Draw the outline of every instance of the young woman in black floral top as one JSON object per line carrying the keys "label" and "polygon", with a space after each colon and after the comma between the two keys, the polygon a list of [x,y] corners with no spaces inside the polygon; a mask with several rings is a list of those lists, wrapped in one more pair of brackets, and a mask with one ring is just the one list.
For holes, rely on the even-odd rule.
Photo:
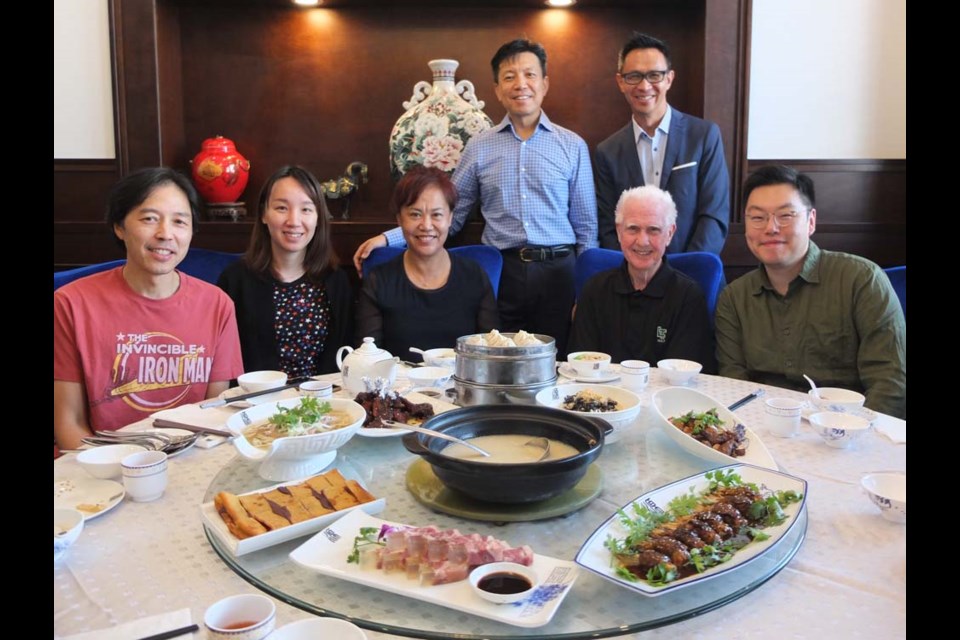
{"label": "young woman in black floral top", "polygon": [[235,303],[245,370],[282,370],[291,377],[307,376],[336,371],[335,354],[340,346],[352,343],[353,292],[346,274],[338,266],[338,260],[331,245],[329,215],[320,184],[310,172],[299,166],[284,166],[271,176],[260,191],[258,219],[254,225],[249,246],[242,260],[226,268],[218,283]]}

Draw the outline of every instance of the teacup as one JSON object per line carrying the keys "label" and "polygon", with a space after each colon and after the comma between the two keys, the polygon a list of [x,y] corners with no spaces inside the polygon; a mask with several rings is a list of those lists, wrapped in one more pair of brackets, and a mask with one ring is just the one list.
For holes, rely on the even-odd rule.
{"label": "teacup", "polygon": [[208,637],[214,640],[263,640],[274,630],[276,623],[276,607],[272,600],[264,596],[256,594],[240,594],[221,599],[209,607],[204,614],[204,624],[208,631]]}
{"label": "teacup", "polygon": [[158,499],[162,496],[168,484],[167,461],[167,454],[161,451],[146,451],[130,454],[122,459],[121,464],[124,488],[134,502],[147,502]]}
{"label": "teacup", "polygon": [[608,371],[611,361],[611,356],[605,353],[592,351],[581,351],[568,354],[567,363],[575,370],[578,377],[585,378],[598,378]]}
{"label": "teacup", "polygon": [[765,401],[765,411],[766,415],[765,422],[769,432],[774,436],[787,438],[796,435],[799,429],[801,415],[805,402],[789,398],[770,398]]}
{"label": "teacup", "polygon": [[625,360],[620,363],[620,372],[622,385],[626,388],[634,391],[638,391],[644,389],[648,385],[650,372],[650,363],[640,360]]}
{"label": "teacup", "polygon": [[319,397],[317,398],[331,397],[333,393],[333,385],[331,382],[323,381],[310,380],[299,384],[299,390],[302,395],[306,397]]}

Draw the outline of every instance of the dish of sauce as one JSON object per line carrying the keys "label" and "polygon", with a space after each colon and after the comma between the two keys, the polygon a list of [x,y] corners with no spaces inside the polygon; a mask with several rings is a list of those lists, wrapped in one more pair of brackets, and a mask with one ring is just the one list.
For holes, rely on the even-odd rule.
{"label": "dish of sauce", "polygon": [[237,630],[246,629],[255,625],[259,623],[256,621],[241,621],[227,624],[222,627],[225,630]]}
{"label": "dish of sauce", "polygon": [[480,579],[477,584],[478,588],[486,592],[505,595],[521,593],[532,588],[533,585],[527,577],[515,573],[507,572],[495,572]]}

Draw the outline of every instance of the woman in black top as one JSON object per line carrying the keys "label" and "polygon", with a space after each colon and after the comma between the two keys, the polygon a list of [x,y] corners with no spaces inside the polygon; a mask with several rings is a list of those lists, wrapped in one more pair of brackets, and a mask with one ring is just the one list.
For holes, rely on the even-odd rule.
{"label": "woman in black top", "polygon": [[352,343],[353,292],[346,274],[338,268],[338,260],[331,245],[329,215],[320,184],[310,172],[298,166],[284,166],[268,179],[260,193],[257,222],[253,226],[250,243],[243,259],[227,268],[218,283],[235,303],[245,370],[282,370],[291,377],[308,376],[337,371],[335,356],[339,346]]}
{"label": "woman in black top", "polygon": [[454,346],[458,337],[498,328],[499,324],[495,297],[485,271],[475,262],[449,254],[444,248],[457,196],[455,187],[445,173],[435,168],[414,167],[397,183],[390,205],[403,232],[407,248],[402,255],[373,269],[364,279],[358,306],[356,343],[368,336],[375,338],[377,344],[406,360],[410,346],[424,349]]}

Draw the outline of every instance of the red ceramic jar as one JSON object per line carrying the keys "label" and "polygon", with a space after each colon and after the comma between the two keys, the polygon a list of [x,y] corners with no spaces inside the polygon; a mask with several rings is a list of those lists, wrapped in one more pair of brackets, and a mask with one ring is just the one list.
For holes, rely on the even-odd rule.
{"label": "red ceramic jar", "polygon": [[236,203],[248,184],[250,162],[238,152],[233,141],[221,136],[205,139],[202,148],[192,161],[192,175],[194,183],[202,198],[209,204]]}

